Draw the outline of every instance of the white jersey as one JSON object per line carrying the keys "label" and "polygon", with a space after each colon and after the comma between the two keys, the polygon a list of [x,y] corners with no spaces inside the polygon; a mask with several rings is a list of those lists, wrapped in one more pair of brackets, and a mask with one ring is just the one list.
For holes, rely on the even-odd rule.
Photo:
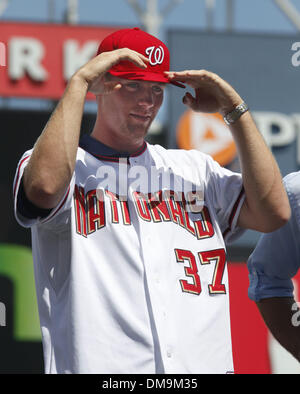
{"label": "white jersey", "polygon": [[[228,279],[226,264],[225,240],[234,239],[242,231],[235,226],[244,198],[241,175],[222,168],[208,156],[197,151],[167,150],[157,145],[145,144],[144,149],[131,156],[120,166],[116,157],[90,153],[78,147],[76,166],[70,185],[60,203],[45,218],[27,219],[17,211],[17,197],[21,178],[32,151],[25,152],[19,163],[14,181],[15,209],[16,218],[22,226],[31,227],[36,286],[45,361],[45,373],[99,373],[103,374],[194,373],[233,373],[233,368],[230,323]],[[189,205],[183,193],[193,188],[197,191]]]}

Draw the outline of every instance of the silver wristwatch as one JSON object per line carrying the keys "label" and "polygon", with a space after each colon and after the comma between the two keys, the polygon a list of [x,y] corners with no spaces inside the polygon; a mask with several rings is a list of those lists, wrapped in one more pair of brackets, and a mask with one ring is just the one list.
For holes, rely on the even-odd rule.
{"label": "silver wristwatch", "polygon": [[244,102],[243,102],[237,106],[236,107],[235,109],[226,115],[224,116],[224,120],[227,125],[233,124],[236,120],[240,118],[241,115],[249,110],[249,109],[248,105]]}

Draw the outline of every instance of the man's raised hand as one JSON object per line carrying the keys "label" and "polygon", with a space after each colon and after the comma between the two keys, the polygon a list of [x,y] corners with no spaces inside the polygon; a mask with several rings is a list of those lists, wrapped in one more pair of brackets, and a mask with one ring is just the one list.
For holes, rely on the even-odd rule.
{"label": "man's raised hand", "polygon": [[102,53],[93,58],[79,69],[73,76],[75,78],[80,78],[88,87],[88,91],[89,91],[96,95],[103,94],[107,94],[121,87],[120,83],[116,81],[112,81],[105,79],[106,72],[113,66],[122,61],[129,61],[139,67],[143,68],[147,67],[148,58],[137,52],[127,48],[124,48]]}

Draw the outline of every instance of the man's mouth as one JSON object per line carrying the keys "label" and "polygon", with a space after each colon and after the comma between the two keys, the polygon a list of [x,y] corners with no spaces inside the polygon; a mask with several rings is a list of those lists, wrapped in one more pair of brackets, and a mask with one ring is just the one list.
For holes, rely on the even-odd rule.
{"label": "man's mouth", "polygon": [[144,122],[148,121],[152,118],[150,117],[152,116],[148,115],[141,114],[132,113],[129,115],[137,120]]}

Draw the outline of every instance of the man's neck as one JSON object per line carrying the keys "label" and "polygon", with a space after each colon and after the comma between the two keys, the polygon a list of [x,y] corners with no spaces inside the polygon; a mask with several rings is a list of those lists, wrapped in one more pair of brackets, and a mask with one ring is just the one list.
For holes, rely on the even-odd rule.
{"label": "man's neck", "polygon": [[137,141],[126,141],[119,139],[121,138],[116,139],[115,140],[113,136],[110,136],[110,138],[106,138],[106,136],[100,132],[97,132],[95,128],[94,129],[91,134],[91,138],[92,137],[97,140],[109,147],[120,153],[127,153],[131,154],[136,152],[140,149],[141,149],[144,144],[144,139],[142,139],[142,138]]}

